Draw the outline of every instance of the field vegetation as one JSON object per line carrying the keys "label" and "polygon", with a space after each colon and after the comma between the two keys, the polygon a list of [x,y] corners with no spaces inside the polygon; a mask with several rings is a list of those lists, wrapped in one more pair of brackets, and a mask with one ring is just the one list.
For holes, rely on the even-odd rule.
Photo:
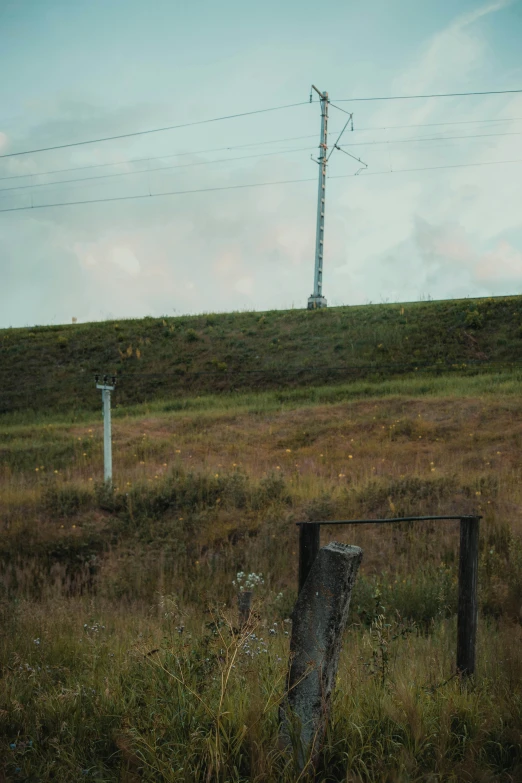
{"label": "field vegetation", "polygon": [[123,406],[175,396],[181,400],[208,393],[292,389],[364,379],[382,380],[420,372],[435,374],[449,371],[468,374],[514,366],[522,360],[522,296],[329,308],[310,312],[303,310],[231,313],[141,319],[2,330],[0,334],[0,412],[61,410],[74,408],[94,410],[99,403],[93,392],[93,373],[117,373],[120,386],[117,403]]}
{"label": "field vegetation", "polygon": [[[506,361],[503,369],[469,376],[468,369],[379,379],[372,376],[342,383],[246,386],[228,394],[209,384],[196,395],[166,395],[158,388],[143,400],[116,389],[113,425],[114,492],[103,486],[102,423],[98,393],[89,385],[97,410],[80,395],[69,408],[64,403],[70,367],[49,411],[14,406],[0,418],[0,780],[41,781],[298,781],[294,762],[277,748],[278,704],[285,690],[292,605],[296,598],[298,521],[452,513],[482,514],[479,579],[480,611],[477,676],[465,686],[455,674],[458,528],[453,522],[322,528],[323,542],[334,539],[362,546],[364,555],[352,602],[330,724],[316,779],[327,782],[514,781],[522,780],[522,431],[521,372]],[[236,611],[239,573],[263,575],[254,591],[254,612],[247,628],[240,630]],[[201,342],[193,319],[191,347]],[[513,298],[510,313],[521,305]]]}

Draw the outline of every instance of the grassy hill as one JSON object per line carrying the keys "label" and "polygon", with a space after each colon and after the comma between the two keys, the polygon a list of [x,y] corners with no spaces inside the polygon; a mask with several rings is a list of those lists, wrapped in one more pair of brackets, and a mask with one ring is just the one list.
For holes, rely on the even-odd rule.
{"label": "grassy hill", "polygon": [[522,296],[331,308],[316,311],[296,310],[153,318],[72,325],[0,330],[0,413],[25,410],[95,409],[100,405],[93,381],[94,372],[118,374],[117,404],[125,405],[169,397],[220,392],[288,388],[367,378],[377,379],[417,372],[474,371],[502,367],[522,360]]}
{"label": "grassy hill", "polygon": [[[0,780],[102,780],[110,783],[211,781],[289,783],[304,779],[278,745],[278,706],[285,689],[298,563],[298,521],[473,513],[481,515],[477,674],[468,687],[455,673],[458,550],[457,522],[322,527],[322,537],[359,545],[365,553],[352,598],[332,713],[317,779],[326,783],[390,781],[522,781],[522,504],[521,297],[493,299],[157,319],[1,331],[0,522]],[[94,371],[119,374],[113,423],[113,490],[103,484],[103,425]],[[237,626],[237,583],[242,573],[259,575],[250,625],[241,633]]]}

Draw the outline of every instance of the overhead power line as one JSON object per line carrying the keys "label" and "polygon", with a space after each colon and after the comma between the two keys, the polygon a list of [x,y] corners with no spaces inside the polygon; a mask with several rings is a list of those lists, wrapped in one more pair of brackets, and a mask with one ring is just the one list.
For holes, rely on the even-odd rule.
{"label": "overhead power line", "polygon": [[475,134],[455,136],[416,137],[404,139],[391,139],[356,142],[339,145],[343,147],[360,146],[385,145],[390,145],[417,142],[454,140],[463,139],[470,139],[511,136],[522,135],[522,132],[498,132],[500,133],[482,134]]}
{"label": "overhead power line", "polygon": [[510,94],[515,94],[522,93],[522,89],[514,89],[512,90],[482,91],[459,92],[451,93],[428,94],[389,96],[367,97],[355,97],[346,99],[332,99],[338,102],[351,102],[376,101],[399,100],[424,99],[445,98],[454,97],[477,96],[491,95]]}
{"label": "overhead power line", "polygon": [[[252,147],[263,146],[307,139],[316,138],[316,134],[303,135],[243,144],[173,153],[157,156],[152,156],[81,166],[64,168],[0,177],[0,182],[4,181],[46,176],[54,174],[88,170],[160,160],[166,160],[173,157],[184,157],[194,155],[212,153]],[[476,124],[491,123],[502,123],[522,121],[522,117],[509,118],[451,121],[447,122],[378,126],[355,127],[355,132],[378,131],[384,131],[398,129]]]}
{"label": "overhead power line", "polygon": [[297,107],[303,105],[308,105],[308,102],[296,103],[239,113],[202,120],[140,131],[97,138],[33,149],[4,154],[0,155],[0,159],[13,157],[42,152],[68,148],[139,136],[206,124],[249,116],[291,108]]}
{"label": "overhead power line", "polygon": [[49,182],[14,186],[5,188],[0,188],[0,194],[4,192],[10,192],[16,190],[47,187],[64,184],[102,180],[110,178],[141,175],[167,171],[182,168],[209,165],[242,160],[272,156],[302,151],[310,150],[310,146],[305,147],[295,148],[280,151],[254,154],[250,155],[226,158],[222,158],[208,161],[200,161],[182,164],[124,172],[120,172],[86,177],[65,179]]}
{"label": "overhead power line", "polygon": [[[126,196],[111,197],[41,204],[31,206],[13,207],[0,209],[0,213],[35,210],[67,206],[73,206],[121,201],[126,201],[178,195],[185,195],[209,192],[216,192],[301,183],[315,181],[314,177],[295,179],[212,187],[141,194]],[[359,179],[371,176],[430,171],[446,169],[477,167],[506,164],[522,163],[522,158],[493,161],[486,161],[464,164],[451,164],[403,169],[374,171],[365,173],[359,176]],[[330,179],[350,178],[358,176],[357,174],[348,174],[344,175],[332,175]]]}

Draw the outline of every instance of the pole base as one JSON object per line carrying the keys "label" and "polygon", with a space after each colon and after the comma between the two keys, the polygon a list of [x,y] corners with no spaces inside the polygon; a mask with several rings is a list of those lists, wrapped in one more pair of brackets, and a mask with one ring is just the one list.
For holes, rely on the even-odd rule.
{"label": "pole base", "polygon": [[321,295],[311,295],[308,300],[307,309],[311,310],[316,309],[323,308],[327,307],[327,302],[326,298]]}

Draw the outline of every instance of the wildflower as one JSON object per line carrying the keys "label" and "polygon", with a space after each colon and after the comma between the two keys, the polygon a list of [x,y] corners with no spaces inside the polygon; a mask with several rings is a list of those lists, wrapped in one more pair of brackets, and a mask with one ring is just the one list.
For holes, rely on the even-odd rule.
{"label": "wildflower", "polygon": [[349,454],[351,455],[348,455],[349,460],[350,459],[353,459],[353,455]]}
{"label": "wildflower", "polygon": [[167,463],[163,463],[163,467],[167,467]]}
{"label": "wildflower", "polygon": [[39,470],[38,466],[37,468],[36,466],[35,471],[38,472]]}
{"label": "wildflower", "polygon": [[59,472],[59,471],[55,469],[54,472],[56,474],[60,473]]}
{"label": "wildflower", "polygon": [[217,472],[215,475],[215,478],[218,478],[219,476],[219,475]]}
{"label": "wildflower", "polygon": [[73,523],[72,528],[75,529],[76,527],[75,523],[74,525]]}
{"label": "wildflower", "polygon": [[280,466],[276,466],[276,470],[280,470]]}
{"label": "wildflower", "polygon": [[291,453],[291,449],[286,449],[286,453]]}
{"label": "wildflower", "polygon": [[181,453],[181,450],[180,449],[176,449],[176,453],[179,453],[177,454]]}
{"label": "wildflower", "polygon": [[84,457],[88,455],[84,452],[83,455]]}
{"label": "wildflower", "polygon": [[339,476],[337,477],[341,478],[345,477],[345,474],[343,473],[341,473],[337,475]]}
{"label": "wildflower", "polygon": [[91,477],[87,480],[92,481],[93,481],[93,478]]}
{"label": "wildflower", "polygon": [[481,491],[476,491],[476,496],[481,496]]}

